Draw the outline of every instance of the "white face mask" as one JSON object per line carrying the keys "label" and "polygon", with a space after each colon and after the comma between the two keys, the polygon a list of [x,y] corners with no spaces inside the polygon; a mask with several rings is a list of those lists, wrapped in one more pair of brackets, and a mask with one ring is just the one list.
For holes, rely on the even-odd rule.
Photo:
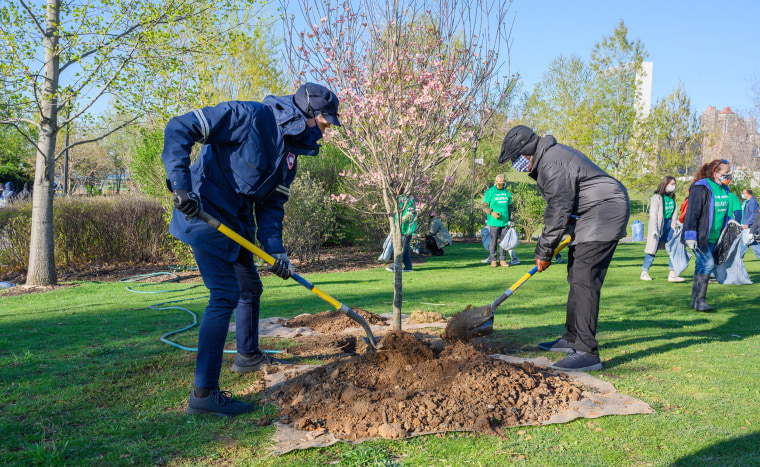
{"label": "white face mask", "polygon": [[666,189],[667,192],[670,193],[674,192],[676,188],[676,186],[674,185],[668,185]]}

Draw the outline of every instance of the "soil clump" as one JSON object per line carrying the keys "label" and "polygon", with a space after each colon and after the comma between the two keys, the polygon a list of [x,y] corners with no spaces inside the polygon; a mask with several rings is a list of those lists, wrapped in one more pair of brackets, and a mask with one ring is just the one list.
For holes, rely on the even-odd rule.
{"label": "soil clump", "polygon": [[[313,315],[303,314],[287,320],[279,320],[278,323],[286,327],[296,328],[299,327],[306,327],[325,334],[342,332],[346,329],[360,327],[360,324],[339,311],[325,311]],[[361,308],[351,308],[370,325],[388,325],[388,320]]]}
{"label": "soil clump", "polygon": [[354,440],[374,437],[399,438],[425,433],[448,431],[472,431],[500,435],[501,427],[538,424],[567,409],[569,402],[580,400],[582,391],[564,376],[553,374],[545,368],[527,362],[517,365],[492,358],[478,351],[470,344],[458,342],[448,346],[442,351],[436,351],[413,335],[402,331],[393,331],[382,337],[382,350],[325,365],[266,390],[262,396],[282,408],[281,421],[292,422],[297,430],[309,430],[323,428],[341,438]]}
{"label": "soil clump", "polygon": [[436,312],[430,312],[422,310],[414,310],[408,318],[407,322],[418,324],[431,323],[435,323],[446,322],[446,319],[443,314]]}

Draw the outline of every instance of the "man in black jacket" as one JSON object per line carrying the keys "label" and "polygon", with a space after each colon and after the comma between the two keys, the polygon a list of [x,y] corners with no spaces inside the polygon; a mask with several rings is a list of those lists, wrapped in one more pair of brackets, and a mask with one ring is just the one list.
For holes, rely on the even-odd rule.
{"label": "man in black jacket", "polygon": [[549,267],[554,252],[572,219],[576,218],[573,241],[569,249],[568,266],[568,280],[570,288],[567,304],[566,333],[557,340],[539,344],[539,348],[550,351],[567,352],[568,356],[554,365],[555,369],[585,371],[603,369],[595,336],[599,307],[600,292],[605,276],[619,239],[625,236],[630,212],[628,195],[624,186],[597,166],[582,153],[570,147],[558,143],[552,135],[540,137],[527,127],[520,125],[511,129],[504,138],[499,159],[500,164],[511,161],[516,170],[529,173],[530,177],[536,180],[539,192],[547,204],[544,216],[544,228],[535,251],[535,262],[539,273]]}

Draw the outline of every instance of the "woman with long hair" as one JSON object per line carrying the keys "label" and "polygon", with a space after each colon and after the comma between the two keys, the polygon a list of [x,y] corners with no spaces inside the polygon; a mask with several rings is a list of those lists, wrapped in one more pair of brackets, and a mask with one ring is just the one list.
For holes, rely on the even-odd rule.
{"label": "woman with long hair", "polygon": [[[650,201],[649,219],[647,241],[645,248],[645,257],[642,267],[641,280],[651,281],[649,270],[654,260],[657,250],[665,248],[665,244],[670,241],[677,226],[676,203],[675,193],[676,185],[676,179],[671,176],[665,176],[654,193]],[[682,282],[686,280],[675,274],[673,263],[669,257],[669,271],[668,282]]]}
{"label": "woman with long hair", "polygon": [[694,182],[689,189],[689,200],[684,223],[684,232],[681,241],[695,252],[696,262],[692,288],[691,308],[704,312],[713,311],[713,307],[706,303],[706,292],[710,276],[715,266],[713,251],[722,231],[725,227],[730,217],[729,207],[730,203],[728,185],[732,178],[728,161],[723,159],[710,161],[702,166],[697,172],[694,178]]}

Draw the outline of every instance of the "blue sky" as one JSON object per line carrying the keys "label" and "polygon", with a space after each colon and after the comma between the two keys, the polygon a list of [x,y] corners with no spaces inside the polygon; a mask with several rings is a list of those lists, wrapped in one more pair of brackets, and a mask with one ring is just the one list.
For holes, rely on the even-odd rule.
{"label": "blue sky", "polygon": [[649,54],[647,61],[653,61],[652,103],[665,97],[681,82],[699,114],[710,104],[718,108],[729,107],[736,111],[749,111],[752,105],[752,82],[760,79],[760,27],[760,0],[689,1],[615,0],[514,0],[510,12],[516,16],[512,37],[511,71],[520,73],[525,90],[531,90],[555,57],[574,53],[587,61],[595,44],[605,36],[610,36],[621,18],[627,26],[629,39],[640,39]]}

